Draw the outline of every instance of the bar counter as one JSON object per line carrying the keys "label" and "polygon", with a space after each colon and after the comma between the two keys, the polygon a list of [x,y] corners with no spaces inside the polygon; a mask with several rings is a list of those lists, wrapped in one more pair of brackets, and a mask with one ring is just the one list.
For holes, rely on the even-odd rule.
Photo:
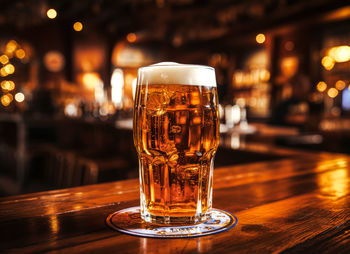
{"label": "bar counter", "polygon": [[350,247],[350,157],[342,154],[302,152],[284,153],[286,157],[275,160],[215,168],[214,175],[213,207],[233,213],[238,219],[238,224],[230,230],[208,236],[182,239],[159,239],[135,237],[114,231],[106,226],[105,219],[112,212],[139,204],[139,183],[137,179],[101,184],[1,198],[0,203],[1,237],[1,252],[35,253],[40,252],[77,253],[278,253],[349,253]]}

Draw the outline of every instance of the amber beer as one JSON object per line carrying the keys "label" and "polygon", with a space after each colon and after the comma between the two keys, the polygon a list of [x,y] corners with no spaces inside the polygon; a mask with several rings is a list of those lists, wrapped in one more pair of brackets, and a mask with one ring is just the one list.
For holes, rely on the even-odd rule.
{"label": "amber beer", "polygon": [[146,222],[161,224],[195,224],[207,220],[210,216],[212,200],[213,164],[219,140],[219,125],[217,92],[214,69],[206,66],[186,65],[171,63],[161,63],[139,69],[134,112],[134,141],[139,157],[141,216]]}

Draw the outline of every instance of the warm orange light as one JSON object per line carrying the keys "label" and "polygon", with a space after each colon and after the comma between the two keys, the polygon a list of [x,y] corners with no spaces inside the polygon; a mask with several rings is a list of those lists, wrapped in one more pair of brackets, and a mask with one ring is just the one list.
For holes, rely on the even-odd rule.
{"label": "warm orange light", "polygon": [[256,38],[256,42],[260,44],[264,43],[266,39],[265,35],[261,33],[257,35]]}
{"label": "warm orange light", "polygon": [[83,24],[80,22],[75,22],[73,26],[73,29],[78,32],[81,31],[82,31],[83,27]]}
{"label": "warm orange light", "polygon": [[334,98],[338,95],[338,90],[334,88],[330,88],[327,93],[329,97]]}
{"label": "warm orange light", "polygon": [[131,74],[129,73],[125,75],[125,84],[128,86],[132,85],[133,79],[134,81],[134,76]]}
{"label": "warm orange light", "polygon": [[346,85],[344,81],[342,80],[338,80],[335,84],[336,89],[341,90],[343,90],[344,89]]}
{"label": "warm orange light", "polygon": [[329,56],[326,56],[322,58],[321,62],[325,69],[327,70],[331,70],[334,66],[335,62],[333,58]]}
{"label": "warm orange light", "polygon": [[84,73],[82,79],[83,83],[88,90],[94,90],[97,85],[101,81],[100,77],[98,73]]}
{"label": "warm orange light", "polygon": [[350,47],[348,46],[337,46],[339,47],[334,47],[329,50],[329,56],[333,58],[336,62],[345,62],[350,60]]}
{"label": "warm orange light", "polygon": [[262,69],[259,74],[259,77],[261,81],[267,82],[270,78],[270,72],[267,70],[266,69]]}
{"label": "warm orange light", "polygon": [[[347,194],[350,186],[347,180],[345,180],[349,178],[348,171],[348,162],[344,159],[338,159],[334,161],[337,166],[337,170],[331,171],[326,170],[324,174],[319,174],[317,177],[317,183],[321,192],[325,195],[333,197],[338,198],[342,197]],[[318,167],[321,168],[327,168],[330,166],[321,160]]]}
{"label": "warm orange light", "polygon": [[48,10],[47,13],[47,17],[50,19],[55,19],[57,16],[57,11],[54,9],[52,8]]}
{"label": "warm orange light", "polygon": [[131,43],[135,42],[137,38],[135,33],[129,33],[127,36],[127,41]]}
{"label": "warm orange light", "polygon": [[193,124],[200,124],[201,122],[201,117],[194,117],[193,120]]}
{"label": "warm orange light", "polygon": [[72,117],[76,117],[78,114],[78,110],[77,106],[74,103],[70,103],[66,105],[64,110],[65,114],[66,115]]}
{"label": "warm orange light", "polygon": [[20,93],[16,93],[15,98],[16,101],[19,102],[23,102],[25,99],[25,97],[23,93],[19,92]]}
{"label": "warm orange light", "polygon": [[6,89],[7,85],[7,82],[9,81],[2,81],[0,84],[1,84],[1,88],[4,89]]}
{"label": "warm orange light", "polygon": [[7,106],[12,102],[13,98],[14,97],[10,94],[6,94],[1,97],[1,101],[2,105],[6,107]]}
{"label": "warm orange light", "polygon": [[13,81],[7,81],[5,80],[1,82],[1,88],[4,90],[10,91],[14,89],[15,87],[15,85]]}
{"label": "warm orange light", "polygon": [[200,100],[199,93],[197,92],[192,92],[191,95],[191,104],[194,105],[198,105],[200,104]]}
{"label": "warm orange light", "polygon": [[289,78],[295,75],[298,69],[299,63],[299,59],[295,56],[290,56],[282,59],[281,64],[281,69],[283,76]]}
{"label": "warm orange light", "polygon": [[328,56],[329,56],[334,59],[335,59],[335,58],[337,47],[332,47],[328,52]]}
{"label": "warm orange light", "polygon": [[15,54],[17,58],[22,59],[26,56],[24,55],[26,55],[24,50],[23,49],[20,49],[16,50]]}
{"label": "warm orange light", "polygon": [[51,232],[53,235],[57,235],[58,231],[59,233],[60,228],[59,219],[58,221],[58,217],[55,213],[55,215],[50,216],[49,223]]}
{"label": "warm orange light", "polygon": [[317,84],[317,86],[316,87],[319,92],[322,92],[326,90],[327,88],[327,84],[325,82],[321,81]]}
{"label": "warm orange light", "polygon": [[7,55],[1,55],[0,58],[0,63],[4,65],[8,63],[9,61],[9,59]]}
{"label": "warm orange light", "polygon": [[3,68],[0,69],[0,75],[3,77],[7,76],[8,74],[5,70],[4,66]]}
{"label": "warm orange light", "polygon": [[14,40],[10,40],[6,45],[6,53],[12,54],[16,49],[18,45],[16,41]]}
{"label": "warm orange light", "polygon": [[348,46],[342,46],[338,47],[338,48],[336,52],[336,56],[335,60],[338,62],[345,62],[350,60],[350,47]]}
{"label": "warm orange light", "polygon": [[12,64],[8,64],[3,67],[6,73],[9,74],[13,74],[15,70],[15,68]]}
{"label": "warm orange light", "polygon": [[9,81],[8,80],[9,84],[8,90],[11,91],[15,89],[15,83],[13,81]]}

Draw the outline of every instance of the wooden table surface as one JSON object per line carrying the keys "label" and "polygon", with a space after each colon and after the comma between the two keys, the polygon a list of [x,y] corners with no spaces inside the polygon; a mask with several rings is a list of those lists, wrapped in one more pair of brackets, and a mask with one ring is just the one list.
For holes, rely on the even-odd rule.
{"label": "wooden table surface", "polygon": [[204,237],[181,239],[156,239],[136,237],[119,233],[108,228],[105,223],[106,216],[117,210],[138,205],[139,201],[139,185],[137,179],[89,186],[10,197],[0,199],[0,217],[1,225],[0,252],[34,253],[38,252],[81,253],[278,253],[350,253],[350,157],[338,154],[320,153],[302,153],[283,159],[266,162],[261,162],[215,169],[214,178],[214,207],[234,213],[238,219],[237,226],[227,231]]}

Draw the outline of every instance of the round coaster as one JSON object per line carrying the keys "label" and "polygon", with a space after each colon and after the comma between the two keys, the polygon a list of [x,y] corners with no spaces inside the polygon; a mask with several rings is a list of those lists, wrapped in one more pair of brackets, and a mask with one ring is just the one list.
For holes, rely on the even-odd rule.
{"label": "round coaster", "polygon": [[140,207],[131,207],[113,213],[108,216],[106,220],[107,225],[113,229],[118,231],[124,233],[136,236],[156,238],[181,238],[205,236],[221,232],[229,229],[235,226],[238,221],[235,216],[225,211],[217,209],[212,209],[211,219],[203,223],[195,225],[185,226],[161,226],[143,222],[140,215]]}

